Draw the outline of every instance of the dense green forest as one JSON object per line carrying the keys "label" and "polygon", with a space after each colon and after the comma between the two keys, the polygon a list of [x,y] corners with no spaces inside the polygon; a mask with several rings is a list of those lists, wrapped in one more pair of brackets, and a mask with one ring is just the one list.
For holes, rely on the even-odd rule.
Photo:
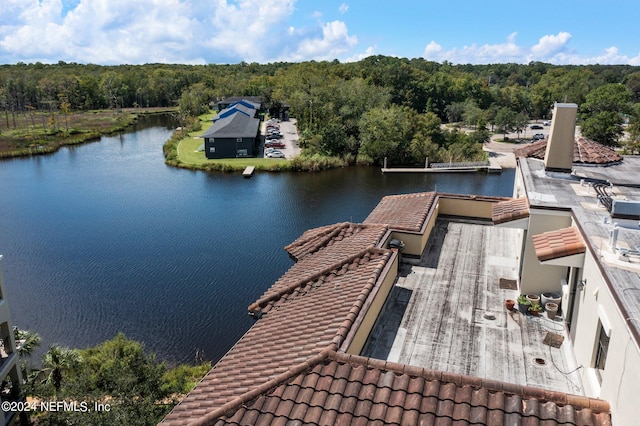
{"label": "dense green forest", "polygon": [[[325,62],[216,65],[175,65],[161,64],[104,66],[69,63],[0,65],[0,136],[30,119],[36,126],[36,114],[48,114],[49,118],[38,123],[46,130],[62,133],[72,133],[63,120],[70,112],[129,108],[178,107],[184,121],[206,111],[211,102],[230,96],[260,96],[265,107],[287,104],[297,120],[305,155],[317,154],[378,163],[387,156],[392,163],[421,164],[427,156],[433,161],[482,159],[481,143],[489,139],[491,132],[504,133],[523,131],[530,120],[548,119],[554,102],[570,102],[578,104],[583,135],[607,145],[619,147],[630,153],[639,153],[640,125],[640,67],[607,65],[561,66],[535,62],[525,64],[458,65],[384,56],[372,56],[355,63]],[[461,131],[455,126],[441,126],[448,123],[455,123],[473,131]]]}
{"label": "dense green forest", "polygon": [[[158,361],[154,354],[147,352],[142,344],[119,333],[115,337],[96,346],[83,349],[70,349],[53,344],[42,356],[42,360],[34,366],[32,356],[42,339],[36,332],[15,329],[16,339],[24,342],[18,349],[19,363],[24,381],[21,385],[22,397],[26,397],[29,409],[19,410],[21,424],[29,424],[28,420],[39,425],[67,425],[71,424],[110,425],[155,425],[169,412],[172,407],[192,389],[211,368],[211,363],[197,359],[194,366],[184,364],[171,368],[166,363]],[[48,404],[55,401],[66,402],[69,407],[57,406],[48,409]]]}

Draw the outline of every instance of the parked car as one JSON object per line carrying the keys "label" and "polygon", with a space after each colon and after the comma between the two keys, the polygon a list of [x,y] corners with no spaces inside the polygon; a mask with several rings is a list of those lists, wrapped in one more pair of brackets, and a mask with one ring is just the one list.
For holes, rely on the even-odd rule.
{"label": "parked car", "polygon": [[286,145],[282,142],[274,139],[275,140],[270,140],[266,142],[265,142],[264,146],[267,147],[284,148],[285,146]]}
{"label": "parked car", "polygon": [[267,147],[264,151],[265,156],[270,153],[276,151],[277,151],[277,149],[272,147],[268,148]]}
{"label": "parked car", "polygon": [[543,129],[543,126],[534,124],[535,125],[531,125],[530,128],[533,129]]}
{"label": "parked car", "polygon": [[268,134],[266,137],[267,140],[278,139],[282,138],[283,136],[279,133],[270,133],[272,134]]}
{"label": "parked car", "polygon": [[543,125],[546,126],[550,126],[551,124],[551,120],[547,120],[543,122]]}
{"label": "parked car", "polygon": [[547,137],[544,134],[540,133],[536,134],[534,134],[532,140],[535,141],[544,139]]}
{"label": "parked car", "polygon": [[273,151],[268,153],[267,156],[269,158],[286,158],[284,153],[283,153],[280,151],[275,150]]}

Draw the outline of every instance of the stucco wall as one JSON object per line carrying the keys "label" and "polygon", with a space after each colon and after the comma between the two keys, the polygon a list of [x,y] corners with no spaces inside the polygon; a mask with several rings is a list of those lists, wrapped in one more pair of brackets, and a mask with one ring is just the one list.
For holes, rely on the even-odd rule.
{"label": "stucco wall", "polygon": [[492,215],[492,206],[497,200],[485,200],[479,199],[474,196],[455,198],[444,196],[439,197],[440,208],[439,211],[440,214],[456,216],[480,218],[485,219],[491,219]]}
{"label": "stucco wall", "polygon": [[359,355],[362,350],[380,312],[397,278],[398,266],[398,257],[394,256],[393,261],[389,263],[383,271],[383,275],[379,279],[379,287],[370,295],[362,309],[366,312],[362,320],[359,324],[354,324],[355,333],[352,337],[348,338],[348,346],[345,351],[350,354]]}
{"label": "stucco wall", "polygon": [[[636,408],[638,404],[640,393],[640,351],[628,329],[626,320],[617,306],[592,254],[588,251],[581,277],[587,280],[584,289],[576,292],[572,330],[574,348],[577,364],[582,367],[580,373],[587,396],[600,398],[611,402],[613,424],[626,425],[638,424]],[[599,383],[594,367],[600,322],[610,330],[610,340],[605,367],[601,375],[603,383]]]}
{"label": "stucco wall", "polygon": [[522,267],[520,281],[520,291],[524,294],[540,294],[544,292],[562,293],[561,280],[566,278],[567,274],[568,268],[563,266],[542,265],[536,255],[532,239],[533,236],[549,231],[565,228],[571,226],[572,220],[569,212],[549,210],[537,209],[532,208],[530,212],[529,227],[526,236]]}

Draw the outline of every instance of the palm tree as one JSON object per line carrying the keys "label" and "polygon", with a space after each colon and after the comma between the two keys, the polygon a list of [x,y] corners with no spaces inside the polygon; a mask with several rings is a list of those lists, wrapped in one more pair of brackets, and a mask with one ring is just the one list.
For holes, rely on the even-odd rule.
{"label": "palm tree", "polygon": [[14,329],[14,336],[16,340],[17,352],[20,358],[27,358],[31,356],[37,347],[39,347],[41,342],[41,338],[39,334],[35,332],[28,330],[21,330],[16,327]]}
{"label": "palm tree", "polygon": [[41,338],[38,333],[28,330],[21,330],[14,326],[14,336],[16,343],[16,351],[20,360],[20,366],[24,382],[28,381],[30,358],[36,349],[40,346]]}
{"label": "palm tree", "polygon": [[81,358],[79,352],[75,349],[70,349],[53,344],[47,352],[43,356],[43,360],[42,367],[38,373],[39,377],[42,377],[42,383],[47,383],[52,384],[56,392],[59,392],[61,388],[64,374],[79,365]]}

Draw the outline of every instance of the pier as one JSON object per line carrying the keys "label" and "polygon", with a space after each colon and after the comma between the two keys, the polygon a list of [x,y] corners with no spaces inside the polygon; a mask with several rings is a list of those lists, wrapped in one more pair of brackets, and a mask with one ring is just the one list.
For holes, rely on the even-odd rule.
{"label": "pier", "polygon": [[454,172],[458,173],[469,172],[485,171],[488,173],[501,173],[502,169],[500,165],[496,162],[460,162],[436,163],[428,164],[428,158],[425,162],[425,168],[413,167],[391,168],[387,167],[387,160],[385,157],[383,169],[381,169],[382,173],[449,173]]}
{"label": "pier", "polygon": [[247,166],[243,172],[242,174],[244,178],[251,178],[255,171],[255,167],[253,166]]}

